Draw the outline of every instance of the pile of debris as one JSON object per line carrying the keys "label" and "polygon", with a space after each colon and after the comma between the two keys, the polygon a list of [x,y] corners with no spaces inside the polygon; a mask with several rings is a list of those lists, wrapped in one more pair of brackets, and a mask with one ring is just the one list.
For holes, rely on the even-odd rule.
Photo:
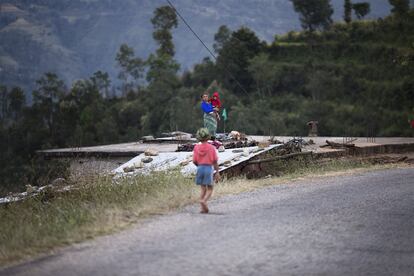
{"label": "pile of debris", "polygon": [[140,140],[144,143],[174,143],[191,142],[195,142],[196,140],[193,136],[192,134],[180,131],[173,131],[175,132],[171,132],[161,133],[161,137],[157,138],[153,136],[143,136]]}
{"label": "pile of debris", "polygon": [[282,145],[276,148],[272,151],[273,154],[279,156],[284,155],[301,152],[303,147],[310,145],[310,143],[301,138],[294,138],[285,143],[282,142],[277,140],[271,139],[269,141],[274,144],[280,144]]}
{"label": "pile of debris", "polygon": [[232,141],[225,143],[224,144],[224,148],[227,149],[240,148],[249,147],[253,147],[258,145],[259,144],[258,142],[254,140],[249,140],[251,141],[245,140],[247,141]]}
{"label": "pile of debris", "polygon": [[38,196],[42,196],[41,199],[42,202],[49,200],[51,198],[55,197],[56,194],[66,192],[72,189],[74,185],[69,185],[65,178],[57,178],[47,185],[39,187],[37,186],[33,186],[29,184],[26,185],[26,191],[21,193],[9,193],[6,197],[0,198],[0,204],[6,204],[15,202]]}
{"label": "pile of debris", "polygon": [[[224,149],[231,149],[238,148],[253,147],[258,145],[259,143],[258,142],[253,140],[251,141],[228,141],[223,143],[216,140],[214,141],[213,141],[208,142],[217,148],[220,152]],[[185,143],[187,144],[179,145],[176,151],[177,152],[192,152],[196,144],[194,143]]]}
{"label": "pile of debris", "polygon": [[[285,143],[278,141],[276,143],[278,146],[269,151],[265,154],[261,156],[261,159],[256,159],[248,162],[248,164],[257,164],[273,162],[278,160],[291,158],[292,157],[310,155],[313,153],[309,151],[302,152],[302,148],[310,144],[310,143],[301,138],[294,138]],[[270,140],[273,144],[276,141],[272,139]]]}
{"label": "pile of debris", "polygon": [[[225,149],[243,148],[256,146],[260,143],[254,140],[250,140],[246,138],[246,135],[237,131],[233,131],[228,134],[222,133],[216,135],[216,140],[208,142],[217,148],[219,152]],[[179,145],[176,152],[192,152],[196,143],[184,143],[186,144]]]}
{"label": "pile of debris", "polygon": [[195,146],[195,144],[191,143],[185,143],[187,144],[179,145],[178,146],[178,147],[176,151],[177,152],[192,152]]}
{"label": "pile of debris", "polygon": [[333,149],[342,149],[353,148],[357,147],[352,142],[358,139],[354,139],[352,140],[341,143],[334,142],[332,141],[326,140],[326,143],[327,144],[319,146],[322,148],[329,147]]}

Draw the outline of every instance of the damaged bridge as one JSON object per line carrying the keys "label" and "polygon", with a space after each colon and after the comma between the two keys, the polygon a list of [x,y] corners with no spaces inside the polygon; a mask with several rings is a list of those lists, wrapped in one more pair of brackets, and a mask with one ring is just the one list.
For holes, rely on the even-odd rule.
{"label": "damaged bridge", "polygon": [[[318,160],[318,162],[324,162],[332,158],[351,156],[368,156],[374,163],[395,162],[403,162],[414,163],[414,138],[370,138],[360,137],[356,138],[340,137],[314,137],[306,139],[282,136],[276,137],[254,136],[248,136],[248,141],[256,141],[255,147],[248,143],[238,143],[228,144],[229,148],[219,150],[219,158],[220,172],[227,178],[243,175],[249,177],[261,177],[278,172],[278,165],[286,164],[286,160],[293,158],[301,158],[305,165],[308,160]],[[192,151],[178,151],[179,148],[183,149],[185,144],[194,143],[195,139],[172,139],[171,143],[164,141],[160,142],[151,138],[151,141],[143,141],[124,144],[119,144],[91,147],[44,150],[37,152],[39,156],[51,161],[59,159],[69,160],[70,164],[71,176],[76,178],[83,175],[98,174],[110,174],[116,177],[132,176],[139,174],[147,174],[153,171],[178,170],[183,174],[192,177],[197,169],[192,163]],[[20,200],[38,193],[43,189],[52,187],[55,182],[65,182],[65,179],[54,179],[51,184],[43,187],[29,187],[34,190],[18,194],[14,194],[0,200],[0,204]],[[393,154],[392,153],[405,154],[395,157],[389,156],[381,157],[381,154]]]}
{"label": "damaged bridge", "polygon": [[[247,136],[247,141],[258,141],[254,145],[247,143],[241,145],[233,142],[233,148],[228,148],[223,151],[219,152],[220,171],[228,177],[243,175],[253,176],[261,176],[266,171],[266,167],[273,165],[275,161],[298,157],[305,158],[322,158],[326,157],[333,158],[350,155],[368,155],[381,153],[408,152],[414,152],[414,138],[382,138],[370,139],[363,137],[352,138],[344,137],[312,137],[300,138],[285,136],[272,137],[266,136]],[[192,163],[192,149],[185,146],[195,142],[194,138],[181,136],[177,138],[165,138],[157,139],[151,138],[144,141],[129,143],[77,148],[55,149],[38,151],[39,155],[51,160],[62,159],[70,160],[72,169],[79,173],[111,173],[115,175],[131,175],[175,168],[180,170],[184,175],[192,175],[195,171],[195,167]],[[149,150],[157,151],[157,155],[149,156],[144,153]],[[188,151],[176,151],[187,147]]]}

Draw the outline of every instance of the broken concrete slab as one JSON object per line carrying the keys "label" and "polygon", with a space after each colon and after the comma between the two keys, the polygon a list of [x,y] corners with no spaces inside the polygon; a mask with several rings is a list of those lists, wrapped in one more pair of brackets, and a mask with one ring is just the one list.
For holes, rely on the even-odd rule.
{"label": "broken concrete slab", "polygon": [[[178,168],[183,175],[188,176],[194,175],[196,171],[196,167],[192,162],[192,152],[171,152],[167,153],[161,153],[157,156],[152,157],[153,161],[149,164],[145,164],[142,168],[131,171],[125,172],[124,168],[129,168],[134,162],[142,162],[142,158],[146,158],[144,154],[139,155],[117,168],[113,172],[117,177],[138,175],[139,174],[148,174],[154,171],[165,171]],[[268,147],[263,149],[256,146],[254,147],[244,148],[242,152],[235,153],[230,149],[218,153],[219,159],[219,166],[221,171],[228,167],[235,166],[240,163],[281,145],[271,145]]]}

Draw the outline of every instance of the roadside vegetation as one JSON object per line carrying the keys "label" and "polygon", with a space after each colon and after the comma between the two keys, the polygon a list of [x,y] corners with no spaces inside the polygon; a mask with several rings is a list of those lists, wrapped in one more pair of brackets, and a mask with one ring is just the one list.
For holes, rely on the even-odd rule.
{"label": "roadside vegetation", "polygon": [[[77,180],[73,187],[70,191],[60,192],[50,189],[44,191],[39,195],[20,202],[0,205],[0,265],[2,266],[52,251],[58,248],[99,236],[116,232],[153,215],[164,214],[170,211],[177,210],[188,204],[196,203],[199,191],[192,179],[185,178],[176,171],[165,173],[158,173],[148,176],[142,176],[121,179],[115,182],[110,177],[96,176]],[[405,166],[404,164],[373,165],[372,163],[356,159],[340,159],[327,162],[311,162],[302,158],[284,163],[274,164],[272,173],[277,171],[280,177],[267,177],[255,180],[243,178],[239,178],[221,181],[216,187],[214,197],[250,191],[257,188],[291,182],[302,178],[319,177],[362,172],[370,170],[383,169]]]}
{"label": "roadside vegetation", "polygon": [[[66,169],[52,163],[47,164],[36,156],[35,151],[40,149],[85,146],[136,141],[142,136],[178,130],[194,133],[202,124],[199,106],[200,95],[216,79],[218,84],[207,91],[219,90],[228,115],[226,130],[237,130],[252,135],[280,135],[303,136],[307,134],[306,121],[318,120],[320,135],[357,137],[362,136],[414,136],[408,120],[414,106],[414,11],[407,0],[390,0],[392,8],[388,17],[376,20],[362,20],[369,12],[369,4],[345,0],[344,21],[332,22],[332,8],[329,0],[291,0],[305,30],[275,36],[274,41],[269,42],[261,41],[254,31],[246,27],[234,30],[222,25],[214,36],[214,49],[217,60],[206,58],[189,71],[179,72],[180,65],[174,58],[175,51],[172,35],[180,20],[169,6],[157,8],[152,16],[153,37],[159,48],[147,57],[136,56],[133,45],[121,45],[115,59],[119,73],[120,86],[115,86],[108,73],[99,71],[70,85],[66,84],[52,71],[40,77],[33,92],[31,106],[26,102],[26,92],[18,87],[0,86],[0,195],[24,190],[25,185],[42,186],[47,184],[49,169],[55,169],[54,175],[62,177]],[[224,131],[224,125],[220,122],[219,131]]]}

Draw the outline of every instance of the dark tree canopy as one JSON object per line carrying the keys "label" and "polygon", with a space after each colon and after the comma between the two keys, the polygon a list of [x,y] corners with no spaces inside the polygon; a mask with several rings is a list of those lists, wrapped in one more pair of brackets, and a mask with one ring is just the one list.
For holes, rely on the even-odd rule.
{"label": "dark tree canopy", "polygon": [[220,26],[217,32],[214,36],[214,41],[215,41],[213,45],[214,50],[218,53],[222,48],[225,43],[230,39],[231,35],[231,30],[225,25],[221,25],[223,26]]}
{"label": "dark tree canopy", "polygon": [[4,119],[6,117],[8,109],[8,90],[6,86],[0,85],[0,119]]}
{"label": "dark tree canopy", "polygon": [[144,67],[143,69],[144,63],[139,57],[135,57],[134,49],[126,44],[122,44],[116,56],[116,60],[121,70],[119,74],[119,78],[123,80],[127,81],[130,76],[135,80],[141,79],[143,73]]}
{"label": "dark tree canopy", "polygon": [[154,11],[154,15],[151,21],[155,30],[153,34],[153,37],[157,42],[160,46],[157,52],[160,56],[164,54],[172,57],[175,53],[174,45],[172,41],[172,37],[171,30],[172,28],[176,28],[178,25],[177,17],[175,11],[169,6],[163,6],[158,8]]}
{"label": "dark tree canopy", "polygon": [[391,10],[392,13],[398,16],[401,16],[407,14],[410,8],[410,4],[409,0],[389,0],[389,2],[393,7]]}
{"label": "dark tree canopy", "polygon": [[345,0],[344,3],[344,20],[346,23],[350,23],[352,20],[352,5],[351,0]]}
{"label": "dark tree canopy", "polygon": [[8,96],[9,100],[10,113],[12,113],[12,117],[16,119],[20,116],[21,113],[26,102],[26,98],[24,92],[21,88],[17,87],[14,87],[10,92]]}
{"label": "dark tree canopy", "polygon": [[111,83],[111,81],[108,73],[107,72],[103,72],[99,70],[100,71],[95,72],[91,78],[91,80],[94,86],[96,86],[99,91],[105,98],[109,97],[109,90]]}
{"label": "dark tree canopy", "polygon": [[306,30],[312,32],[319,29],[325,29],[331,25],[332,21],[331,17],[334,11],[331,5],[330,0],[290,0],[293,4],[294,8],[296,12],[300,13],[300,19],[302,27]]}
{"label": "dark tree canopy", "polygon": [[49,72],[36,81],[36,86],[37,86],[35,91],[33,91],[33,96],[34,104],[55,103],[59,102],[63,97],[65,93],[65,85],[63,81],[54,73]]}
{"label": "dark tree canopy", "polygon": [[370,11],[370,4],[366,2],[362,2],[364,3],[356,3],[352,5],[353,10],[355,11],[355,15],[356,15],[358,19],[361,19],[367,15]]}
{"label": "dark tree canopy", "polygon": [[240,87],[235,82],[234,75],[246,90],[251,85],[252,80],[247,71],[251,59],[261,51],[263,46],[259,39],[253,31],[245,27],[243,27],[232,33],[230,38],[223,46],[217,60],[217,65],[219,72],[220,72],[225,83],[239,91]]}

